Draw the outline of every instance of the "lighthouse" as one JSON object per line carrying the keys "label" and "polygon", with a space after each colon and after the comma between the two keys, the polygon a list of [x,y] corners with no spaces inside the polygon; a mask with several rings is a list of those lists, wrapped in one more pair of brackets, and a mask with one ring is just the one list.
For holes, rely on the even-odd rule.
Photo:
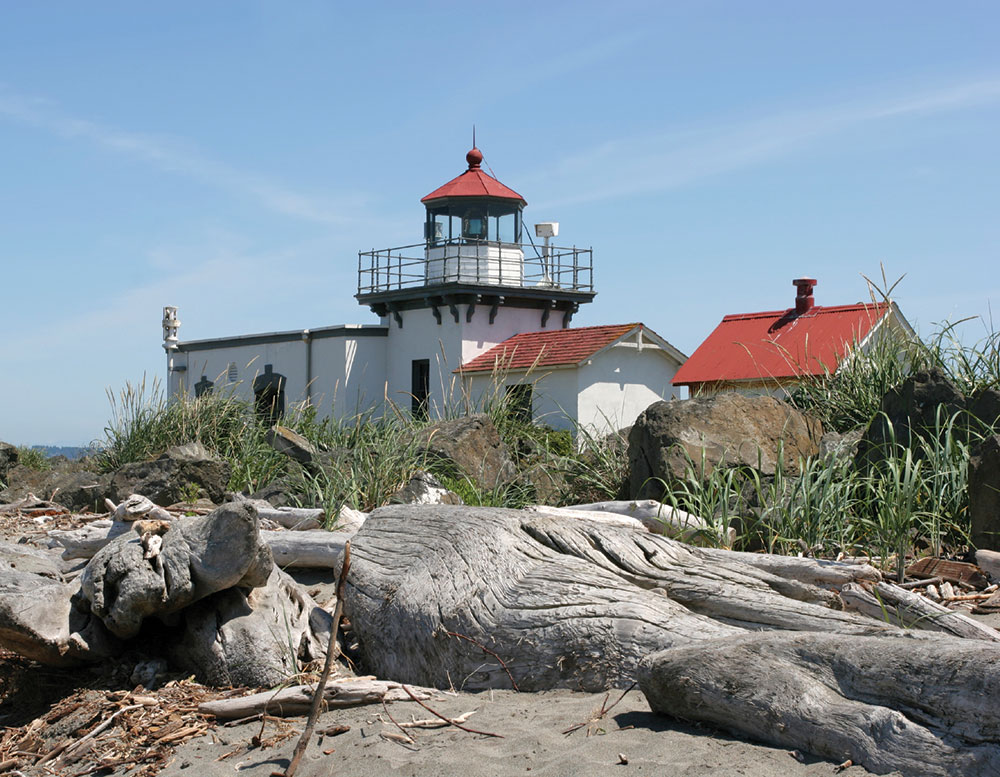
{"label": "lighthouse", "polygon": [[548,244],[559,225],[547,221],[535,226],[544,243],[539,245],[524,227],[525,198],[483,170],[484,154],[475,146],[466,155],[467,170],[420,199],[425,208],[422,243],[359,253],[357,300],[378,315],[389,329],[387,347],[389,395],[409,394],[411,409],[417,413],[455,400],[455,370],[476,356],[520,332],[567,328],[579,306],[595,298],[591,248],[559,248]]}
{"label": "lighthouse", "polygon": [[670,382],[685,356],[641,322],[571,328],[573,314],[595,297],[591,248],[559,247],[559,223],[548,221],[524,224],[525,198],[484,170],[484,154],[475,146],[465,155],[466,170],[421,198],[423,224],[414,219],[414,232],[423,239],[411,245],[358,252],[356,300],[378,316],[378,324],[347,324],[180,342],[177,307],[164,307],[163,328],[170,395],[204,395],[218,390],[245,397],[267,423],[302,404],[314,407],[319,417],[349,418],[361,413],[408,413],[427,420],[480,408],[484,397],[508,393],[524,418],[568,429],[584,426],[597,433],[626,426],[654,400],[677,395]]}

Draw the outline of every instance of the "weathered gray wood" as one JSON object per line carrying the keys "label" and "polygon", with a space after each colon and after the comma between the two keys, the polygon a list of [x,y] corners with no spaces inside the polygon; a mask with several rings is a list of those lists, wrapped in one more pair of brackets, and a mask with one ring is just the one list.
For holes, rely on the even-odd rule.
{"label": "weathered gray wood", "polygon": [[437,687],[511,687],[505,670],[493,656],[466,640],[449,636],[448,631],[471,638],[501,657],[522,691],[566,686],[593,690],[629,681],[641,656],[661,648],[759,628],[773,628],[861,633],[891,629],[888,625],[830,608],[840,601],[831,591],[778,577],[745,564],[708,557],[679,542],[627,526],[520,511],[438,505],[385,507],[373,513],[352,541],[354,565],[348,578],[345,607],[370,666],[379,676]]}
{"label": "weathered gray wood", "polygon": [[271,555],[259,537],[257,518],[253,508],[230,502],[206,517],[182,519],[168,523],[162,539],[162,552],[154,559],[144,558],[145,549],[137,533],[132,533],[118,537],[96,553],[81,577],[81,595],[89,605],[91,612],[102,620],[107,629],[120,638],[127,639],[137,635],[144,619],[154,615],[160,617],[174,613],[207,596],[234,586],[257,587],[265,584],[273,566]]}
{"label": "weathered gray wood", "polygon": [[332,619],[330,615],[319,607],[306,591],[284,572],[276,567],[271,570],[265,586],[249,589],[235,587],[218,592],[184,609],[178,626],[171,630],[167,651],[173,663],[195,673],[201,682],[218,687],[235,686],[273,686],[284,682],[306,664],[325,655]]}
{"label": "weathered gray wood", "polygon": [[261,530],[261,537],[271,550],[275,563],[282,568],[339,568],[339,558],[343,551],[345,543],[354,536],[355,531],[327,531],[323,530],[301,531],[281,531]]}
{"label": "weathered gray wood", "polygon": [[983,777],[1000,773],[1000,719],[994,706],[1000,692],[1000,647],[993,643],[898,631],[894,636],[856,636],[809,633],[744,634],[670,649],[649,656],[639,668],[640,685],[654,711],[686,720],[702,722],[782,747],[801,749],[840,762],[848,759],[880,775],[897,769],[908,777]]}
{"label": "weathered gray wood", "polygon": [[[293,716],[309,712],[315,685],[299,685],[275,691],[268,691],[240,697],[202,702],[198,711],[223,720],[235,720],[263,713],[279,716]],[[355,706],[384,702],[411,701],[399,683],[376,679],[372,677],[349,677],[330,679],[324,690],[324,703],[331,708]],[[419,699],[424,700],[432,698],[436,692],[427,688],[408,686]]]}
{"label": "weathered gray wood", "polygon": [[883,581],[870,590],[856,583],[843,586],[840,593],[846,607],[902,627],[941,632],[964,638],[1000,642],[1000,632],[963,614],[955,612],[932,600]]}
{"label": "weathered gray wood", "polygon": [[781,577],[813,585],[839,587],[851,582],[866,581],[876,582],[882,579],[881,573],[874,567],[868,564],[850,563],[808,558],[783,556],[774,554],[751,553],[715,548],[703,548],[698,551],[703,555],[725,561],[733,561],[743,563]]}
{"label": "weathered gray wood", "polygon": [[[351,538],[356,530],[351,528],[358,523],[348,523],[348,529],[330,532],[320,529],[308,531],[262,530],[260,534],[265,543],[270,547],[276,564],[283,568],[336,568],[338,559],[346,541]],[[63,547],[62,559],[90,559],[113,539],[131,531],[132,523],[97,520],[79,529],[49,531],[50,547]]]}
{"label": "weathered gray wood", "polygon": [[707,531],[709,527],[701,517],[680,510],[653,499],[610,501],[572,505],[565,509],[616,514],[638,519],[650,532],[688,541]]}
{"label": "weathered gray wood", "polygon": [[244,502],[253,505],[263,523],[270,521],[289,530],[303,531],[321,528],[326,512],[321,508],[273,507],[267,500],[249,499]]}
{"label": "weathered gray wood", "polygon": [[109,519],[97,519],[77,529],[67,530],[52,530],[48,532],[49,547],[63,547],[62,557],[64,560],[75,559],[90,559],[102,548],[115,538],[131,531],[133,527],[131,523]]}

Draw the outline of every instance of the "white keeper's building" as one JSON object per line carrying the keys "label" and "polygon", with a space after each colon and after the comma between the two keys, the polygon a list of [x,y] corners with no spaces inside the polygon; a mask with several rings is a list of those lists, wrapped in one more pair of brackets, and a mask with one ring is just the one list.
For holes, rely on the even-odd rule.
{"label": "white keeper's building", "polygon": [[414,414],[439,417],[450,408],[476,408],[486,392],[513,392],[519,407],[536,421],[571,430],[578,423],[597,433],[627,426],[653,401],[680,395],[671,382],[686,356],[641,323],[570,328],[573,313],[595,296],[591,250],[551,246],[550,240],[558,236],[558,223],[534,224],[536,239],[522,243],[524,198],[482,170],[482,153],[474,147],[466,156],[469,169],[420,200],[425,205],[424,240],[415,245],[359,253],[357,300],[379,318],[378,324],[345,325],[180,342],[177,307],[164,307],[163,328],[170,396],[228,390],[255,401],[259,413],[276,417],[296,403],[312,403],[322,416],[345,417],[373,409],[381,413],[387,401]]}

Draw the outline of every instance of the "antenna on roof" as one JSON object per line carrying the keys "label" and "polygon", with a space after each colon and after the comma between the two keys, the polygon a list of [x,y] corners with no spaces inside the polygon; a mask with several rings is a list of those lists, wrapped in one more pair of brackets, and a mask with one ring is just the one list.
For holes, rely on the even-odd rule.
{"label": "antenna on roof", "polygon": [[473,132],[472,147],[476,149],[476,132],[475,123],[473,126]]}

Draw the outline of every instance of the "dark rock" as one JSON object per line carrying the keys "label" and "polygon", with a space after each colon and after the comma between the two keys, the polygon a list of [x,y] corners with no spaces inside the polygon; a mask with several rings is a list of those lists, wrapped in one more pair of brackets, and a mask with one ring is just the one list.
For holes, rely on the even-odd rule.
{"label": "dark rock", "polygon": [[859,428],[845,433],[829,431],[822,436],[820,443],[820,454],[823,458],[832,457],[839,459],[845,458],[854,459],[864,430]]}
{"label": "dark rock", "polygon": [[721,393],[711,397],[657,402],[645,410],[635,422],[629,436],[629,483],[632,498],[660,498],[663,493],[663,485],[655,479],[668,483],[683,478],[691,463],[700,468],[704,456],[706,475],[717,466],[750,466],[765,475],[773,475],[781,448],[786,474],[797,475],[799,458],[817,455],[822,434],[821,422],[770,396],[747,397],[736,393]]}
{"label": "dark rock", "polygon": [[933,435],[945,424],[955,418],[953,432],[961,439],[968,439],[970,435],[995,425],[1000,418],[1000,392],[990,388],[970,397],[964,396],[939,369],[916,372],[898,386],[886,393],[881,402],[879,414],[873,419],[860,440],[855,460],[858,468],[864,470],[884,460],[888,449],[894,443],[901,448],[913,449],[918,458],[922,456],[920,445],[914,445],[917,436]]}
{"label": "dark rock", "polygon": [[167,506],[191,498],[207,498],[217,504],[223,501],[230,475],[230,466],[227,462],[214,455],[200,443],[195,442],[171,448],[155,460],[126,464],[113,474],[111,482],[112,497],[117,503],[133,493],[142,494],[159,506]]}
{"label": "dark rock", "polygon": [[971,526],[971,542],[978,548],[1000,550],[1000,434],[995,434],[988,437],[973,449],[970,456],[968,475],[969,510]]}
{"label": "dark rock", "polygon": [[8,487],[0,497],[0,501],[9,502],[25,497],[29,493],[62,505],[74,511],[104,511],[104,499],[110,494],[110,475],[77,470],[71,466],[68,470],[62,468],[47,470],[37,470],[18,464],[8,472]]}
{"label": "dark rock", "polygon": [[567,475],[562,468],[548,464],[537,463],[522,472],[522,478],[525,484],[533,493],[533,501],[538,504],[554,506],[560,504],[569,490]]}
{"label": "dark rock", "polygon": [[275,425],[266,432],[266,440],[275,450],[303,464],[309,465],[319,454],[318,449],[303,436],[286,427]]}
{"label": "dark rock", "polygon": [[489,417],[484,415],[474,415],[456,419],[437,422],[426,427],[419,432],[418,440],[421,451],[426,457],[428,466],[460,478],[465,477],[479,489],[491,490],[516,478],[517,471],[507,448]]}
{"label": "dark rock", "polygon": [[7,484],[8,482],[7,476],[10,469],[12,469],[18,462],[19,455],[17,447],[5,442],[0,441],[0,483]]}
{"label": "dark rock", "polygon": [[433,474],[419,469],[411,477],[407,484],[389,499],[390,504],[442,504],[459,505],[464,503],[461,497],[444,487]]}
{"label": "dark rock", "polygon": [[905,448],[910,448],[914,432],[922,433],[934,427],[939,414],[942,422],[966,409],[966,399],[958,390],[938,369],[927,371],[920,371],[909,377],[901,384],[887,392],[880,405],[880,412],[872,421],[859,442],[856,460],[859,468],[865,469],[885,459],[886,447],[894,443]]}

